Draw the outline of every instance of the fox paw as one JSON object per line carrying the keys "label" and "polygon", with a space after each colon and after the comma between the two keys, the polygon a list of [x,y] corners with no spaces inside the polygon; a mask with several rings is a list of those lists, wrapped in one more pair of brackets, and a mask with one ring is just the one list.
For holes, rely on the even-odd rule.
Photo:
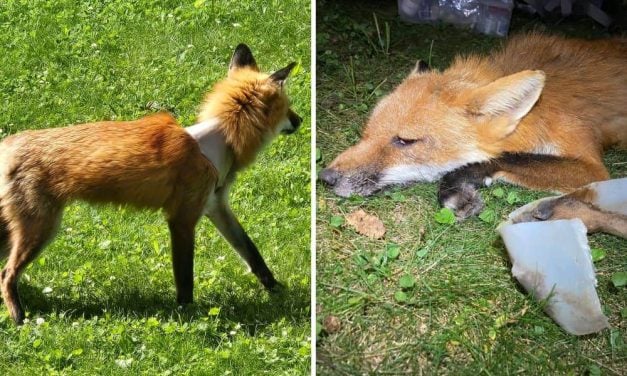
{"label": "fox paw", "polygon": [[544,221],[548,220],[553,219],[556,209],[561,203],[559,199],[551,199],[542,201],[529,213],[530,221]]}
{"label": "fox paw", "polygon": [[515,223],[541,221],[578,218],[582,220],[588,229],[592,230],[596,229],[599,210],[588,203],[582,201],[574,197],[568,196],[562,196],[543,199],[534,207],[519,213],[511,222]]}
{"label": "fox paw", "polygon": [[277,281],[275,285],[271,288],[267,288],[267,291],[271,294],[277,296],[283,295],[288,289],[287,288],[283,283]]}
{"label": "fox paw", "polygon": [[460,186],[446,191],[448,192],[440,192],[440,204],[444,207],[451,209],[455,214],[458,220],[460,221],[479,214],[484,209],[484,203],[478,190],[473,185],[464,183]]}
{"label": "fox paw", "polygon": [[259,273],[255,273],[257,277],[267,291],[271,293],[275,293],[280,292],[284,290],[284,286],[274,278],[273,274],[268,270]]}

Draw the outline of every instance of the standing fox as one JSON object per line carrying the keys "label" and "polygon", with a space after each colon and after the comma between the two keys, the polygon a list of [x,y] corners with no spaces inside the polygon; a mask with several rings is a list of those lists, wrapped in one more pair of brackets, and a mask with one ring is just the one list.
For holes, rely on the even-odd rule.
{"label": "standing fox", "polygon": [[408,77],[390,94],[379,102],[371,115],[360,142],[342,153],[320,174],[321,180],[333,187],[335,194],[343,196],[354,194],[367,196],[389,185],[423,181],[436,181],[447,174],[440,189],[440,202],[464,217],[477,213],[482,205],[481,199],[473,190],[480,182],[488,183],[494,178],[531,188],[567,192],[591,182],[608,179],[609,175],[602,161],[603,150],[610,147],[627,148],[627,39],[617,39],[593,41],[575,40],[539,34],[514,36],[503,49],[485,57],[474,56],[458,57],[448,69],[442,72],[430,70],[427,64],[419,61]]}
{"label": "standing fox", "polygon": [[24,312],[18,295],[17,284],[21,272],[53,237],[59,225],[64,205],[73,200],[129,204],[141,208],[164,209],[171,235],[173,266],[178,304],[193,302],[193,264],[195,227],[202,215],[206,215],[246,262],[252,271],[267,289],[275,288],[277,282],[257,249],[229,208],[228,192],[237,172],[252,163],[256,155],[265,144],[280,133],[293,133],[303,120],[291,110],[283,85],[295,63],[270,75],[260,73],[250,49],[241,43],[234,52],[226,79],[216,84],[201,106],[199,123],[188,128],[181,128],[172,116],[162,113],[127,122],[100,122],[63,128],[25,132],[6,138],[0,145],[0,253],[8,254],[8,261],[0,276],[2,295],[12,318],[18,324],[24,321]]}

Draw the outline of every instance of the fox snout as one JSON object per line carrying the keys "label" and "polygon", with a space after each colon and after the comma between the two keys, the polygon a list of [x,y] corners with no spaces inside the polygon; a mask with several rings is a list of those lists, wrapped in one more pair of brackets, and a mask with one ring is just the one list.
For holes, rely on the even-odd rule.
{"label": "fox snout", "polygon": [[331,168],[325,168],[320,172],[319,179],[326,184],[331,187],[335,186],[337,182],[341,179],[342,175],[337,171]]}
{"label": "fox snout", "polygon": [[349,174],[341,172],[333,168],[324,168],[319,175],[319,179],[325,184],[332,188],[335,194],[341,197],[348,197],[352,195],[369,196],[379,191],[382,187],[379,183],[379,174],[367,169],[355,171]]}
{"label": "fox snout", "polygon": [[380,161],[371,156],[382,152],[380,149],[367,142],[363,141],[349,148],[339,155],[325,168],[318,175],[319,180],[332,189],[335,194],[341,197],[348,197],[352,195],[368,196],[373,194],[382,189],[384,187],[380,184],[381,172]]}
{"label": "fox snout", "polygon": [[288,111],[287,118],[289,122],[289,125],[282,129],[282,133],[285,134],[292,134],[296,132],[302,123],[303,119],[303,118],[294,112],[293,110],[289,109]]}

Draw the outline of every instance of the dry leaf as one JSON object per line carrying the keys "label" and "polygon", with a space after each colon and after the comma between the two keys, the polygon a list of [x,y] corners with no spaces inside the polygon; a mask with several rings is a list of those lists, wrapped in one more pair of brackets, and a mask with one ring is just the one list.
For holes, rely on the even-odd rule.
{"label": "dry leaf", "polygon": [[330,334],[333,334],[337,332],[341,329],[341,323],[338,317],[332,315],[328,315],[325,319],[323,323],[323,326],[326,332]]}
{"label": "dry leaf", "polygon": [[373,239],[379,239],[383,237],[386,231],[383,223],[378,217],[371,215],[367,213],[361,209],[353,212],[346,216],[346,220],[348,224],[355,228],[356,232],[363,235],[367,236]]}
{"label": "dry leaf", "polygon": [[425,323],[421,323],[418,330],[420,334],[426,334],[428,331],[428,327]]}
{"label": "dry leaf", "polygon": [[318,201],[318,209],[321,210],[325,210],[327,206],[327,203],[325,199],[321,198]]}

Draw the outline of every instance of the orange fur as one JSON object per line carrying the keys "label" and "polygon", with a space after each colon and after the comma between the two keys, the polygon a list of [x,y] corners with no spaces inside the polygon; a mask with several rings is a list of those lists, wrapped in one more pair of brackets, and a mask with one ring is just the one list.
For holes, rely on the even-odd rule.
{"label": "orange fur", "polygon": [[227,79],[217,84],[214,91],[208,94],[199,114],[200,121],[216,117],[220,118],[220,128],[233,149],[238,165],[245,166],[251,163],[258,151],[267,139],[269,134],[274,135],[276,125],[285,117],[289,108],[289,102],[286,95],[279,85],[268,79],[269,76],[251,69],[243,68],[232,72]]}
{"label": "orange fur", "polygon": [[[365,128],[361,141],[341,154],[330,164],[326,174],[336,187],[343,185],[342,193],[370,192],[374,189],[357,189],[350,176],[366,176],[371,180],[384,175],[392,168],[408,166],[403,172],[416,180],[433,180],[454,169],[469,163],[487,161],[504,153],[546,153],[576,162],[572,169],[567,162],[548,180],[541,169],[523,176],[506,171],[499,175],[508,181],[532,188],[570,190],[588,182],[606,179],[609,175],[602,162],[602,152],[610,146],[627,148],[627,39],[616,39],[593,41],[577,40],[539,34],[529,34],[512,37],[503,49],[486,56],[458,57],[446,71],[413,72],[390,94],[376,106]],[[399,147],[392,140],[398,138],[416,141],[412,145]],[[378,182],[377,187],[383,186],[386,182]],[[394,180],[393,174],[386,179]]]}
{"label": "orange fur", "polygon": [[[177,210],[177,190],[179,185],[185,185],[187,190],[197,190],[196,196],[207,198],[210,180],[215,179],[215,168],[201,155],[197,144],[169,114],[161,113],[134,121],[122,122],[100,122],[61,128],[24,132],[7,138],[3,144],[3,176],[11,180],[2,182],[5,192],[2,196],[4,210],[14,206],[20,210],[37,210],[42,196],[58,202],[80,199],[89,201],[126,203],[140,207],[156,208],[167,207],[170,214]],[[199,183],[188,180],[191,176],[195,181],[198,176],[207,177]]]}
{"label": "orange fur", "polygon": [[[216,84],[202,106],[200,116],[201,123],[187,129],[180,127],[171,115],[160,113],[132,121],[107,121],[46,130],[28,131],[8,137],[0,143],[0,255],[10,249],[8,261],[0,276],[0,285],[5,303],[13,319],[19,324],[24,317],[17,290],[17,281],[21,272],[54,236],[65,205],[72,200],[129,204],[141,208],[163,209],[167,217],[172,241],[172,255],[178,303],[192,303],[194,236],[195,227],[202,214],[207,215],[244,259],[265,287],[271,289],[277,282],[256,248],[228,207],[228,190],[239,170],[251,163],[264,144],[281,132],[293,133],[302,121],[289,107],[289,102],[283,90],[283,84],[294,64],[270,75],[259,73],[250,49],[242,44],[235,49],[227,79]],[[234,164],[223,162],[234,160]]]}
{"label": "orange fur", "polygon": [[518,213],[516,217],[511,220],[515,223],[534,221],[542,221],[579,218],[585,225],[588,233],[603,232],[615,235],[620,237],[627,238],[627,216],[616,212],[602,210],[594,204],[597,194],[595,190],[588,187],[584,187],[566,195],[545,199],[536,206],[525,211]]}
{"label": "orange fur", "polygon": [[[173,234],[175,274],[184,275],[176,268],[177,260],[189,260],[189,240],[181,246],[181,239],[190,239],[193,250],[193,230],[202,212],[210,192],[217,179],[217,170],[201,153],[196,141],[168,114],[156,114],[136,121],[122,122],[101,122],[54,129],[24,132],[7,138],[0,145],[0,224],[10,247],[9,259],[0,276],[1,289],[5,303],[13,319],[20,324],[24,316],[19,300],[17,281],[21,272],[53,237],[59,224],[64,206],[67,202],[78,199],[94,202],[113,202],[151,208],[163,208],[171,226],[183,228],[180,234]],[[177,291],[188,300],[187,285],[182,284],[177,276]],[[0,239],[0,248],[6,248],[7,242]]]}

